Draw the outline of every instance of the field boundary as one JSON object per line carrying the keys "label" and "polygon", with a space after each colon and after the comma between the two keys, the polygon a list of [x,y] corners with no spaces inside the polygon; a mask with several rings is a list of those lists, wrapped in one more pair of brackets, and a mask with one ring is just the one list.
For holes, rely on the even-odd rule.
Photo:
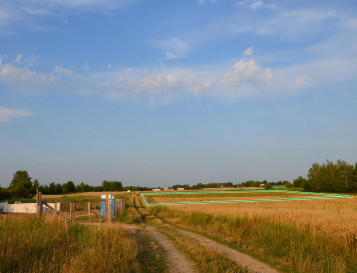
{"label": "field boundary", "polygon": [[[277,190],[250,190],[246,191],[209,191],[187,192],[165,192],[145,193],[141,193],[141,197],[147,206],[179,205],[196,204],[204,204],[227,203],[234,203],[257,202],[284,201],[303,200],[328,199],[354,198],[352,195],[330,194],[326,193],[306,192],[297,191]],[[221,194],[230,193],[255,193],[253,192],[265,193],[270,192],[274,192],[274,193],[278,192],[299,194],[310,195],[314,197],[283,198],[261,199],[232,200],[212,201],[185,202],[167,203],[150,203],[146,200],[145,196],[152,195],[179,195],[200,194],[204,194],[217,193]]]}

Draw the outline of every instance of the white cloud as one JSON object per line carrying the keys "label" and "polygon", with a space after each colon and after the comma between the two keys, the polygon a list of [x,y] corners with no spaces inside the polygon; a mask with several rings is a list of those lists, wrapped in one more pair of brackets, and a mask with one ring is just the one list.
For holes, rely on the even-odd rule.
{"label": "white cloud", "polygon": [[52,83],[56,81],[56,78],[51,75],[46,74],[33,71],[25,67],[16,66],[10,63],[0,65],[0,80],[14,87],[23,87],[31,89],[41,89],[45,87],[48,83],[52,82]]}
{"label": "white cloud", "polygon": [[[14,22],[30,22],[34,23],[34,18],[49,16],[54,16],[65,15],[71,11],[86,10],[98,12],[101,12],[122,7],[136,2],[139,0],[50,0],[52,1],[44,0],[28,0],[24,1],[20,0],[2,0],[0,3],[0,33],[7,33],[6,29],[10,29],[15,25]],[[21,24],[24,25],[31,25],[29,24]]]}
{"label": "white cloud", "polygon": [[65,68],[59,65],[56,65],[54,69],[54,72],[65,75],[66,77],[71,78],[73,77],[73,71],[70,69]]}
{"label": "white cloud", "polygon": [[275,6],[272,4],[266,4],[262,1],[255,1],[251,3],[250,8],[253,10],[262,8],[273,9]]}
{"label": "white cloud", "polygon": [[[37,71],[35,67],[28,68],[23,61],[19,65],[14,59],[13,63],[6,63],[7,58],[1,59],[0,66],[0,81],[23,92],[39,93],[44,91],[69,92],[102,96],[119,101],[129,99],[159,100],[170,101],[186,97],[209,97],[213,98],[220,97],[228,98],[277,96],[282,95],[296,94],[295,90],[306,89],[314,85],[324,85],[329,83],[354,79],[357,77],[357,63],[356,58],[337,58],[311,61],[307,63],[298,63],[273,69],[268,65],[264,65],[260,57],[256,60],[244,58],[235,62],[231,68],[224,63],[196,68],[170,68],[155,66],[151,69],[134,67],[118,69],[105,69],[101,72],[85,72],[81,68],[77,71],[58,65],[53,67],[46,73]],[[24,56],[22,60],[26,60]]]}
{"label": "white cloud", "polygon": [[0,106],[0,123],[9,122],[10,122],[17,118],[28,116],[32,115],[33,114],[25,110],[16,109],[12,109]]}
{"label": "white cloud", "polygon": [[238,6],[242,6],[252,10],[260,9],[262,8],[271,9],[275,8],[275,5],[271,4],[267,4],[262,1],[256,1],[244,0],[246,1],[242,1],[238,2]]}
{"label": "white cloud", "polygon": [[186,57],[186,56],[190,50],[190,46],[189,43],[183,40],[176,37],[174,37],[169,39],[153,42],[152,43],[161,50],[162,50],[165,55],[166,59],[173,59],[182,58]]}
{"label": "white cloud", "polygon": [[203,5],[207,2],[214,3],[217,1],[215,0],[208,0],[210,1],[206,0],[197,0],[198,5]]}
{"label": "white cloud", "polygon": [[308,75],[304,74],[306,75],[301,75],[297,76],[294,84],[289,86],[290,89],[301,89],[307,87],[314,85],[313,84],[310,80],[308,76]]}
{"label": "white cloud", "polygon": [[244,52],[244,54],[243,52],[244,56],[249,56],[253,55],[254,51],[254,47],[250,46],[252,47],[247,48]]}
{"label": "white cloud", "polygon": [[258,65],[252,60],[247,61],[241,60],[234,64],[233,69],[226,72],[221,82],[226,88],[239,93],[243,93],[247,95],[250,92],[255,92],[261,90],[266,90],[272,86],[273,78],[273,73],[271,68],[264,68]]}
{"label": "white cloud", "polygon": [[16,56],[16,61],[17,63],[21,63],[22,54],[20,54]]}

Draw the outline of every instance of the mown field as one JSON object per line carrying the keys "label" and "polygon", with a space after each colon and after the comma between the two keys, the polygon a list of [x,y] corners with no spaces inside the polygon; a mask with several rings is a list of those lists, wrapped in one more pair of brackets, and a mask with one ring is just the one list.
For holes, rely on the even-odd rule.
{"label": "mown field", "polygon": [[[151,207],[150,212],[166,222],[188,230],[198,232],[253,256],[272,265],[278,266],[284,272],[357,272],[357,196],[351,199],[341,199],[271,202],[190,205]],[[172,202],[179,202],[180,197],[163,197],[163,199],[171,198]],[[191,201],[197,201],[196,196],[192,196]],[[154,198],[151,201],[163,201]],[[191,197],[186,195],[185,199]]]}
{"label": "mown field", "polygon": [[215,201],[243,200],[248,200],[255,199],[253,200],[266,199],[291,198],[301,198],[305,197],[309,198],[314,197],[308,194],[302,194],[283,192],[269,192],[262,190],[259,192],[252,192],[250,193],[237,191],[233,193],[231,192],[226,193],[222,191],[222,193],[201,193],[197,194],[193,193],[191,194],[174,192],[174,194],[171,194],[145,195],[146,200],[151,204],[160,203],[167,203],[190,202]]}

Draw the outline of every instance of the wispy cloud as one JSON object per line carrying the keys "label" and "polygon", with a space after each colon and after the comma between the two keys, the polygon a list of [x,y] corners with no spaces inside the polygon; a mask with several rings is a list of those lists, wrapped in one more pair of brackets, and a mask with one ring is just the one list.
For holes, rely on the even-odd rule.
{"label": "wispy cloud", "polygon": [[12,109],[0,106],[0,123],[9,122],[11,122],[18,118],[32,115],[32,113],[28,111],[19,109]]}
{"label": "wispy cloud", "polygon": [[[119,8],[136,2],[139,0],[53,0],[49,1],[39,0],[29,0],[25,1],[19,0],[4,0],[0,2],[0,33],[6,34],[11,33],[11,29],[13,29],[17,22],[20,22],[22,26],[27,26],[32,24],[24,24],[24,22],[32,22],[40,17],[57,16],[65,15],[72,11],[91,11],[100,12]],[[45,28],[47,26],[36,26],[37,29]]]}
{"label": "wispy cloud", "polygon": [[183,40],[175,37],[164,40],[154,41],[152,39],[151,43],[162,51],[167,59],[173,59],[182,58],[186,57],[190,50],[191,50],[191,46],[188,41]]}
{"label": "wispy cloud", "polygon": [[253,55],[254,51],[254,47],[250,46],[252,47],[247,48],[244,52],[243,55],[245,56],[249,56]]}
{"label": "wispy cloud", "polygon": [[253,10],[266,8],[267,9],[274,9],[275,7],[275,5],[273,4],[266,4],[266,3],[262,1],[250,0],[246,0],[244,1],[240,1],[238,2],[238,6],[242,6],[250,9]]}
{"label": "wispy cloud", "polygon": [[54,83],[58,80],[56,77],[50,74],[42,73],[34,71],[26,67],[22,67],[11,63],[3,63],[3,60],[0,64],[0,81],[4,82],[13,87],[23,87],[26,89],[43,89],[47,87],[49,83]]}
{"label": "wispy cloud", "polygon": [[313,84],[310,80],[308,76],[308,75],[304,74],[306,75],[299,75],[296,79],[294,84],[289,86],[289,88],[294,89],[301,89],[307,87],[314,85]]}
{"label": "wispy cloud", "polygon": [[[24,61],[27,56],[15,57],[13,62],[8,61],[9,58],[0,59],[0,81],[25,92],[47,92],[48,90],[60,92],[64,91],[88,95],[102,96],[115,100],[139,99],[150,100],[162,99],[169,101],[186,97],[201,97],[224,98],[230,99],[286,95],[294,94],[303,90],[307,90],[313,86],[339,81],[355,79],[357,75],[357,58],[340,58],[332,56],[328,59],[296,63],[284,66],[274,67],[259,62],[259,58],[253,57],[253,46],[241,53],[242,58],[230,64],[208,65],[204,67],[176,67],[167,68],[166,66],[149,68],[142,67],[138,68],[134,67],[105,69],[96,72],[85,70],[80,66],[77,70],[71,66],[56,65],[45,72],[36,70],[36,63],[32,66],[27,66]],[[20,63],[15,59],[21,59]]]}

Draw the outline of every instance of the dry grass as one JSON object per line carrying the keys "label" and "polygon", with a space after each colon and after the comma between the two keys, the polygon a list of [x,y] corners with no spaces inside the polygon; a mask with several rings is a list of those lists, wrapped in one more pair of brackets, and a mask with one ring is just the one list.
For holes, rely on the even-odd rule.
{"label": "dry grass", "polygon": [[350,239],[353,234],[357,237],[357,196],[351,199],[316,200],[296,201],[272,202],[249,203],[229,204],[199,205],[189,205],[175,206],[174,209],[185,212],[192,212],[194,211],[205,212],[216,216],[221,215],[244,217],[252,218],[257,217],[277,223],[291,225],[310,232],[323,233],[329,235],[333,239],[342,240],[346,242]]}
{"label": "dry grass", "polygon": [[214,193],[206,194],[202,193],[198,194],[181,194],[169,195],[171,194],[165,195],[146,195],[145,197],[150,204],[161,203],[166,203],[189,202],[214,201],[240,200],[249,200],[256,199],[254,200],[265,199],[292,198],[300,198],[307,197],[311,198],[313,196],[306,194],[301,194],[278,192],[274,193],[265,191],[248,193],[241,193],[238,191],[235,193]]}
{"label": "dry grass", "polygon": [[86,227],[82,225],[68,223],[61,218],[45,217],[39,218],[32,216],[27,216],[9,215],[0,218],[0,272],[140,272],[138,263],[136,259],[138,252],[138,247],[136,243],[133,239],[128,238],[124,231],[118,228],[94,227]]}
{"label": "dry grass", "polygon": [[203,233],[226,243],[275,265],[280,264],[286,271],[301,272],[356,272],[357,264],[357,196],[351,199],[316,200],[298,201],[270,202],[228,204],[186,205],[152,208],[151,212],[168,222],[194,231]]}
{"label": "dry grass", "polygon": [[159,229],[161,233],[165,234],[169,239],[173,241],[178,248],[189,256],[195,263],[198,270],[203,273],[207,272],[214,273],[219,273],[223,272],[228,273],[234,273],[247,272],[245,269],[233,261],[225,257],[220,253],[208,247],[203,245],[196,240],[189,237],[183,235],[178,232],[173,228],[168,225],[156,224],[155,226]]}

